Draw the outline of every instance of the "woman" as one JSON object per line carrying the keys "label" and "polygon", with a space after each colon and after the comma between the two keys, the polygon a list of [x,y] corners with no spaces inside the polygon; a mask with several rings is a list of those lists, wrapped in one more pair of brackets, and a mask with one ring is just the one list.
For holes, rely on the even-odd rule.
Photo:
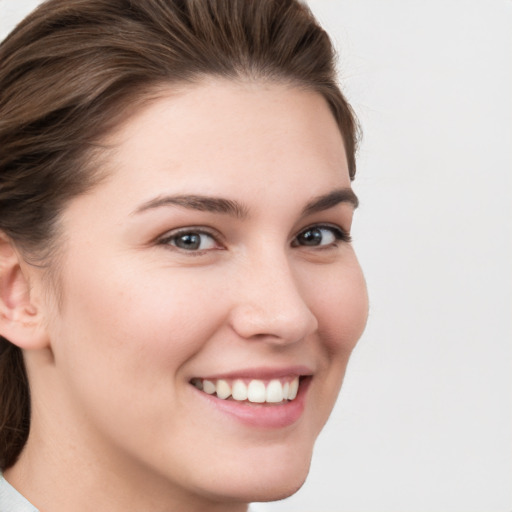
{"label": "woman", "polygon": [[355,173],[356,125],[350,108],[336,85],[331,43],[305,6],[292,0],[181,0],[52,0],[45,3],[16,28],[0,47],[0,370],[2,401],[0,408],[1,510],[245,511],[249,502],[276,500],[296,492],[307,475],[313,444],[334,405],[349,356],[364,328],[367,315],[366,285],[350,242],[350,226],[357,199],[350,186]]}

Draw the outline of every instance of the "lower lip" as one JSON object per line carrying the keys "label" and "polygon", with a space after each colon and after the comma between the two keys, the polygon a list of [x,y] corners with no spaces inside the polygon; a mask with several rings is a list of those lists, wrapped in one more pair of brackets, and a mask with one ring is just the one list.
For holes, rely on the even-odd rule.
{"label": "lower lip", "polygon": [[194,388],[195,391],[217,410],[234,418],[247,426],[272,429],[284,428],[292,425],[299,420],[304,410],[306,394],[311,380],[310,376],[301,380],[296,399],[280,404],[252,403],[246,401],[224,400],[208,394]]}

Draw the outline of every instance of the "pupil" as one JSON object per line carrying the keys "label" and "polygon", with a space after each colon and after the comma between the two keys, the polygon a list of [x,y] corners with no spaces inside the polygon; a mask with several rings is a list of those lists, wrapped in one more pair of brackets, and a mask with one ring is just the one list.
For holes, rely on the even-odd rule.
{"label": "pupil", "polygon": [[322,234],[320,230],[318,229],[312,229],[305,232],[300,236],[301,240],[304,245],[314,246],[320,244],[322,240]]}
{"label": "pupil", "polygon": [[176,245],[181,248],[190,250],[193,249],[198,249],[200,245],[200,236],[197,234],[184,234],[179,237],[176,242]]}

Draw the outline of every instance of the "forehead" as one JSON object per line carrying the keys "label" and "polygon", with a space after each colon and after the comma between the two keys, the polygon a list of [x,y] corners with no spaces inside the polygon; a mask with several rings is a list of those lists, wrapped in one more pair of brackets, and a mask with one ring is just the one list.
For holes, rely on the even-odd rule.
{"label": "forehead", "polygon": [[212,154],[226,162],[243,163],[279,160],[293,144],[297,144],[294,153],[297,159],[318,157],[327,164],[338,169],[344,165],[346,158],[341,134],[324,98],[316,92],[279,84],[244,83],[220,81],[196,85],[176,90],[163,91],[159,96],[121,126],[110,140],[116,149],[114,158],[135,162],[144,157],[176,164],[181,157],[191,161],[208,161]]}
{"label": "forehead", "polygon": [[322,96],[309,90],[278,84],[240,83],[217,81],[190,86],[186,88],[163,90],[108,137],[106,146],[110,148],[104,164],[109,177],[106,187],[97,192],[133,204],[149,200],[160,193],[186,194],[197,193],[221,196],[245,195],[244,200],[274,196],[283,198],[290,193],[297,194],[306,202],[311,197],[324,194],[332,189],[350,186],[347,164],[342,136],[326,102]]}

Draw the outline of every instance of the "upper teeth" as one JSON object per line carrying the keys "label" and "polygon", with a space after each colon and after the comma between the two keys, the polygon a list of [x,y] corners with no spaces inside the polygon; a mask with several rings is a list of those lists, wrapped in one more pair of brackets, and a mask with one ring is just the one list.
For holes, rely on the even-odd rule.
{"label": "upper teeth", "polygon": [[257,379],[253,379],[247,382],[241,379],[237,379],[230,382],[224,379],[219,379],[215,381],[204,379],[193,379],[193,384],[199,389],[209,394],[216,394],[218,398],[225,399],[231,397],[235,400],[240,401],[248,400],[249,402],[260,403],[278,403],[284,400],[292,400],[296,398],[299,385],[299,376],[283,381],[276,379],[271,380],[267,382]]}

